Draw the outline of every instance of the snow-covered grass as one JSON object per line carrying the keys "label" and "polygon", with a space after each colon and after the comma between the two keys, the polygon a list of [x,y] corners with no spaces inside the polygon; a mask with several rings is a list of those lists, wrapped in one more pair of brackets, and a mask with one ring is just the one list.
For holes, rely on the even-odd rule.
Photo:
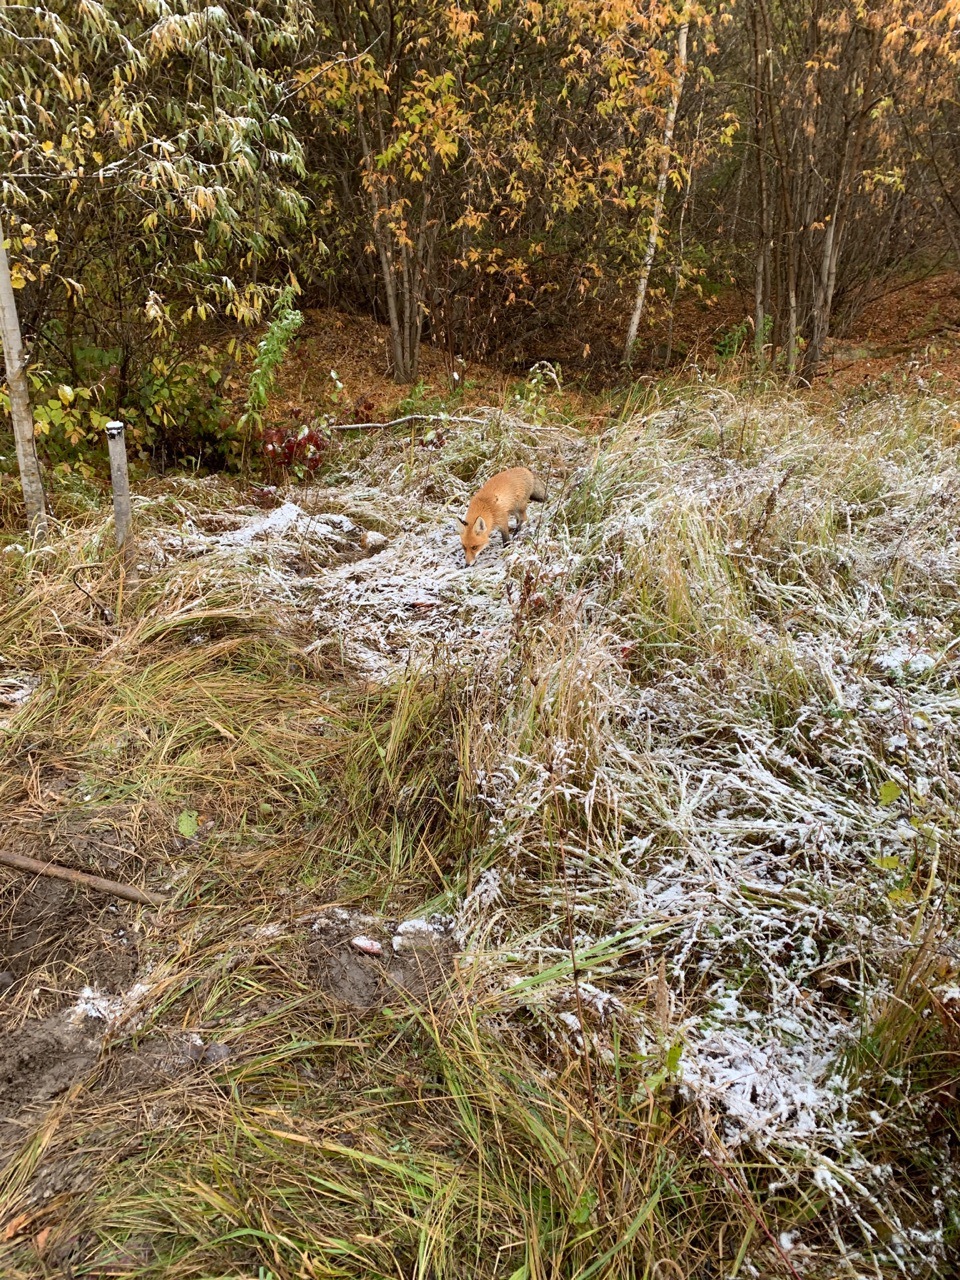
{"label": "snow-covered grass", "polygon": [[[137,1037],[226,1028],[239,1050],[229,1093],[166,1115],[132,1185],[120,1167],[103,1172],[96,1232],[136,1255],[139,1275],[407,1276],[920,1277],[952,1274],[960,1225],[955,1159],[960,1022],[956,815],[960,736],[960,444],[957,405],[898,397],[827,411],[790,396],[742,397],[706,385],[594,435],[491,411],[486,424],[413,437],[363,436],[329,464],[323,487],[289,491],[266,513],[220,479],[169,482],[137,498],[142,584],[131,602],[102,558],[108,527],[86,516],[37,557],[15,550],[0,643],[10,691],[0,728],[10,747],[76,771],[86,804],[133,803],[150,887],[175,893],[180,909],[150,945],[154,1009],[137,1000]],[[381,950],[401,956],[432,931],[457,943],[458,962],[430,998],[359,1014],[318,999],[301,940],[321,903],[365,900],[367,915],[344,918],[346,945],[376,965],[377,913],[399,923]],[[507,550],[495,543],[466,571],[453,522],[479,480],[519,462],[548,477],[548,501]],[[181,810],[196,813],[200,835],[171,840]],[[10,770],[1,784],[12,803],[22,775]]]}
{"label": "snow-covered grass", "polygon": [[[960,493],[955,410],[935,402],[888,402],[823,422],[798,403],[731,404],[725,394],[707,392],[617,429],[572,483],[547,545],[544,622],[528,618],[521,672],[537,684],[495,718],[477,775],[480,796],[494,817],[488,842],[501,875],[495,939],[522,971],[576,949],[579,975],[619,998],[618,1043],[646,1056],[676,1045],[675,1083],[722,1158],[762,1163],[751,1192],[790,1219],[791,1260],[805,1274],[817,1274],[825,1229],[834,1247],[826,1272],[923,1274],[946,1264],[958,1208],[944,1191],[943,1099],[957,1070],[955,1016],[944,996],[960,962],[953,877],[960,714],[956,585],[960,571]],[[570,975],[555,979],[553,1040],[570,1027]],[[632,963],[603,955],[630,929],[639,930]],[[911,1171],[927,1170],[916,1186],[895,1170],[909,1148]],[[533,937],[517,941],[533,910],[544,920]],[[542,1027],[549,1001],[538,985],[535,1018]],[[643,978],[661,992],[659,1015],[643,991]]]}

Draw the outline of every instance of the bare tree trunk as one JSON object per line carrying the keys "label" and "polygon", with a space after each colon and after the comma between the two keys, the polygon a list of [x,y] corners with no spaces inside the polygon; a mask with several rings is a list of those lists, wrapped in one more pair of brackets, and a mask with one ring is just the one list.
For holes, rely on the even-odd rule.
{"label": "bare tree trunk", "polygon": [[[387,307],[393,353],[394,370],[402,363],[401,328],[397,303],[396,282],[389,242],[389,231],[383,228],[378,198],[371,185],[367,185],[366,191],[371,222],[371,233],[380,263],[380,271]],[[365,134],[361,124],[360,135],[370,184],[375,180],[373,162]]]}
{"label": "bare tree trunk", "polygon": [[829,333],[839,250],[839,223],[841,207],[841,194],[845,177],[846,162],[845,158],[833,208],[825,233],[819,272],[814,282],[811,335],[804,361],[804,374],[812,377],[821,361],[824,343]]}
{"label": "bare tree trunk", "polygon": [[814,373],[821,359],[823,344],[829,333],[839,257],[847,219],[860,168],[865,119],[870,109],[881,36],[877,31],[872,39],[862,85],[858,86],[862,105],[853,117],[846,138],[832,214],[825,235],[819,277],[815,284],[814,296],[815,300],[811,340],[805,363],[805,372]]}
{"label": "bare tree trunk", "polygon": [[0,326],[10,404],[19,469],[29,530],[32,536],[42,539],[46,530],[46,509],[40,467],[36,452],[33,423],[19,322],[3,234],[3,228],[0,224]]}
{"label": "bare tree trunk", "polygon": [[786,347],[788,373],[792,377],[796,370],[798,346],[797,263],[796,238],[792,230],[788,235],[788,323]]}
{"label": "bare tree trunk", "polygon": [[665,123],[659,174],[647,247],[642,265],[636,300],[624,344],[623,365],[630,365],[644,305],[650,275],[655,254],[665,198],[674,128],[687,68],[687,43],[689,22],[685,21],[679,28],[677,50],[678,70]]}
{"label": "bare tree trunk", "polygon": [[754,289],[754,335],[755,357],[758,367],[762,365],[764,341],[766,334],[767,304],[771,281],[771,248],[773,237],[772,220],[773,216],[768,189],[766,156],[764,98],[762,85],[765,54],[761,46],[757,13],[755,8],[752,13],[754,42],[754,127],[757,164],[759,213],[758,222],[758,243],[756,249]]}
{"label": "bare tree trunk", "polygon": [[[856,129],[856,116],[846,127],[843,143],[843,149],[831,209],[820,221],[824,228],[823,241],[821,246],[819,268],[813,271],[810,312],[810,340],[804,355],[803,372],[808,379],[812,378],[821,360],[824,343],[829,333],[833,296],[835,289],[837,262],[843,228],[841,224]],[[814,221],[812,211],[805,220],[806,226]]]}
{"label": "bare tree trunk", "polygon": [[[363,114],[358,105],[357,120],[363,159],[364,177],[362,181],[369,212],[372,239],[378,257],[390,328],[393,379],[400,383],[414,383],[418,373],[422,325],[425,312],[424,300],[429,294],[437,229],[429,217],[433,170],[423,179],[423,203],[417,229],[405,225],[405,206],[395,180],[388,174],[378,174],[374,149]],[[381,109],[377,103],[371,127],[382,152],[387,148]]]}
{"label": "bare tree trunk", "polygon": [[686,216],[692,200],[696,167],[698,161],[703,118],[702,107],[698,117],[696,132],[692,146],[686,183],[677,225],[677,242],[674,269],[674,284],[671,298],[667,330],[666,347],[663,363],[665,368],[669,366],[672,355],[676,303],[681,281],[684,246],[684,228]]}
{"label": "bare tree trunk", "polygon": [[770,17],[765,0],[758,0],[758,12],[763,24],[766,70],[765,81],[770,129],[775,155],[783,217],[783,227],[785,239],[788,310],[787,317],[787,333],[785,345],[787,370],[792,378],[796,368],[798,327],[797,285],[799,270],[799,253],[796,221],[791,193],[791,169],[789,153],[782,137],[777,111],[778,89],[774,76],[773,51],[775,44],[771,29]]}
{"label": "bare tree trunk", "polygon": [[391,339],[393,374],[396,382],[406,381],[407,362],[404,338],[405,328],[398,291],[393,246],[385,209],[379,194],[379,186],[384,180],[377,175],[375,160],[362,115],[358,107],[357,120],[365,171],[362,183],[367,199],[370,220],[371,234],[380,264],[380,274],[386,300]]}

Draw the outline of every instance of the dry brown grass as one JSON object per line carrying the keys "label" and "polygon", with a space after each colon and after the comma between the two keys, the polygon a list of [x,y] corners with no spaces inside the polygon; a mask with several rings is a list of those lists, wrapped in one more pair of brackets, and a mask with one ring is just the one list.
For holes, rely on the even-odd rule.
{"label": "dry brown grass", "polygon": [[[0,1245],[3,1276],[169,1277],[173,1280],[487,1276],[523,1280],[938,1274],[950,1264],[958,1218],[949,1154],[956,1135],[955,779],[958,773],[953,538],[960,497],[950,406],[906,401],[812,423],[800,402],[738,400],[709,388],[631,418],[588,447],[562,434],[506,416],[481,439],[454,435],[428,454],[401,440],[362,441],[335,461],[345,504],[356,511],[381,473],[385,499],[437,518],[442,502],[522,449],[563,461],[542,533],[508,552],[494,586],[511,604],[513,628],[468,663],[438,634],[433,664],[412,661],[384,683],[316,654],[293,585],[269,596],[277,565],[264,555],[225,562],[190,549],[187,523],[238,504],[226,486],[201,481],[156,488],[139,513],[142,540],[168,549],[124,599],[103,516],[78,512],[42,552],[6,556],[0,640],[4,669],[39,682],[2,729],[4,841],[169,893],[171,904],[153,916],[81,896],[57,907],[73,933],[3,996],[10,1036],[31,1037],[37,1097],[5,1119]],[[352,1007],[317,957],[313,925],[339,904],[346,936],[441,910],[456,941],[418,986],[396,983],[367,1008]],[[87,1051],[65,1031],[64,1012],[110,950],[131,952],[140,984]],[[77,1073],[48,1097],[42,1048],[77,1056]],[[754,1072],[760,1052],[773,1064],[740,1112],[734,1067]],[[34,889],[4,874],[6,921],[20,921]],[[791,1089],[795,1114],[769,1104],[766,1087]]]}

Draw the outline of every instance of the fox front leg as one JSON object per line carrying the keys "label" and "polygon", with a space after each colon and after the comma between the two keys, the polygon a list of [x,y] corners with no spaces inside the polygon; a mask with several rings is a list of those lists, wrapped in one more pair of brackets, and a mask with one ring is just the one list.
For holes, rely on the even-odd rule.
{"label": "fox front leg", "polygon": [[525,522],[525,511],[517,511],[514,516],[515,522],[512,532],[509,527],[509,522],[503,534],[504,545],[519,536]]}

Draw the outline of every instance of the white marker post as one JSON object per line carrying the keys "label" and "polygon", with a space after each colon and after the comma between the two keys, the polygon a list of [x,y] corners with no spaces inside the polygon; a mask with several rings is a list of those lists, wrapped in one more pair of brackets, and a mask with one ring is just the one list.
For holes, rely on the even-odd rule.
{"label": "white marker post", "polygon": [[105,428],[107,437],[111,474],[117,545],[123,554],[125,569],[129,577],[136,577],[135,549],[133,535],[127,460],[124,433],[124,424],[120,421],[112,420],[107,422]]}

